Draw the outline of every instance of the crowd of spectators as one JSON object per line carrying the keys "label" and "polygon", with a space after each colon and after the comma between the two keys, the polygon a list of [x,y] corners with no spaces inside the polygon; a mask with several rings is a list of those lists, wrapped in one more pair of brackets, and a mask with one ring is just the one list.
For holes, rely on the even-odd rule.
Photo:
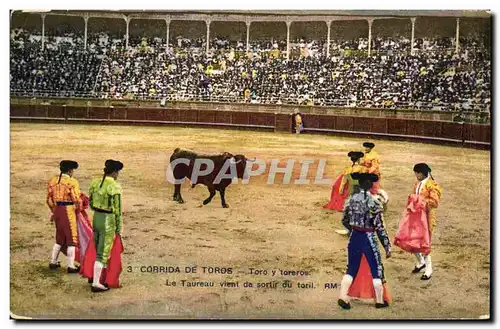
{"label": "crowd of spectators", "polygon": [[147,97],[172,100],[211,100],[236,102],[381,107],[387,108],[404,107],[429,108],[448,110],[462,110],[489,109],[491,98],[491,52],[478,40],[461,40],[462,46],[460,54],[455,54],[454,38],[415,39],[415,53],[410,55],[411,41],[407,38],[373,38],[371,57],[366,55],[369,41],[365,38],[353,40],[330,40],[330,57],[326,57],[326,40],[295,39],[291,41],[290,60],[285,59],[286,40],[251,40],[249,54],[246,53],[246,41],[230,41],[224,38],[211,38],[209,54],[205,53],[205,41],[203,37],[192,40],[178,36],[170,40],[168,48],[163,38],[130,37],[128,50],[123,37],[101,33],[89,33],[87,47],[84,51],[82,34],[75,34],[45,38],[45,50],[41,50],[40,37],[18,30],[11,33],[11,91],[25,90],[91,92],[100,97],[125,99]]}
{"label": "crowd of spectators", "polygon": [[41,49],[41,39],[22,31],[15,31],[12,36],[10,46],[10,82],[11,90],[20,91],[61,92],[69,96],[90,92],[94,87],[101,60],[93,53],[82,51],[75,41],[80,37],[76,35],[67,35],[63,37],[46,37],[44,50]]}

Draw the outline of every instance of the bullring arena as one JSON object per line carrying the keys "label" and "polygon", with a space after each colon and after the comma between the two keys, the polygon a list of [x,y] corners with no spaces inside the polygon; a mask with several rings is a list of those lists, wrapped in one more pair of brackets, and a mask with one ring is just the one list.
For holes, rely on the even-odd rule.
{"label": "bullring arena", "polygon": [[[147,102],[69,98],[41,96],[36,98],[11,96],[11,130],[10,309],[13,315],[37,318],[115,318],[329,319],[447,319],[488,317],[490,313],[490,125],[476,122],[453,122],[454,113],[385,110],[377,109],[346,109],[339,107],[205,103],[201,102],[168,102],[164,108]],[[345,270],[347,238],[334,232],[342,227],[340,213],[322,209],[330,197],[331,185],[296,185],[283,183],[283,174],[278,174],[274,184],[267,184],[267,173],[271,160],[278,159],[281,167],[289,160],[314,160],[306,177],[314,181],[319,160],[327,159],[324,177],[334,179],[350,165],[347,152],[362,149],[362,142],[372,140],[381,158],[382,186],[390,198],[384,222],[392,241],[415,178],[412,168],[418,162],[430,163],[434,177],[442,186],[443,196],[437,212],[437,226],[433,236],[433,278],[424,282],[412,273],[415,258],[393,245],[392,258],[382,259],[394,303],[383,311],[355,300],[351,312],[337,307],[340,281]],[[101,177],[104,159],[120,159],[125,165],[118,178],[123,188],[124,219],[122,287],[102,294],[91,294],[87,281],[76,275],[50,271],[47,266],[53,241],[53,228],[45,201],[48,180],[58,173],[58,162],[66,157],[81,164],[75,175],[86,194],[93,178]],[[250,178],[249,184],[234,183],[226,190],[227,209],[222,209],[218,193],[210,205],[201,206],[209,191],[203,186],[191,187],[188,180],[182,187],[184,205],[172,201],[173,187],[166,179],[169,156],[179,147],[206,154],[229,152],[263,160],[267,166],[265,174]],[[304,113],[305,134],[292,134],[292,113],[296,107]],[[188,286],[193,282],[214,282],[214,287]],[[300,178],[300,166],[296,163],[291,180]],[[198,267],[197,273],[185,273],[185,267]],[[238,282],[238,286],[220,286],[224,282]],[[281,286],[285,280],[291,281],[291,289]],[[253,288],[243,287],[243,282],[253,282]]]}
{"label": "bullring arena", "polygon": [[[438,212],[439,222],[435,237],[435,277],[429,282],[422,282],[410,274],[414,259],[396,247],[393,256],[385,264],[395,302],[385,313],[365,306],[362,314],[341,312],[335,305],[338,289],[324,290],[320,283],[339,282],[346,265],[346,238],[334,233],[341,228],[340,214],[321,209],[329,198],[331,186],[268,184],[264,179],[250,179],[249,185],[233,184],[227,190],[228,209],[221,209],[218,195],[210,205],[200,207],[208,192],[202,185],[190,190],[188,182],[183,187],[184,205],[172,202],[173,186],[166,183],[164,170],[171,152],[178,146],[209,153],[231,151],[266,159],[328,158],[325,177],[333,178],[349,164],[345,155],[349,150],[358,148],[363,139],[259,132],[165,127],[138,127],[12,123],[11,128],[11,279],[11,309],[14,314],[37,317],[125,317],[334,318],[476,318],[489,312],[490,220],[489,151],[402,142],[378,141],[377,148],[381,154],[384,177],[383,187],[391,197],[386,220],[389,234],[393,236],[414,180],[412,164],[432,158],[434,176],[442,185],[445,194]],[[140,269],[122,273],[123,287],[104,296],[92,296],[85,281],[78,277],[50,273],[46,265],[47,254],[53,242],[47,235],[53,230],[45,204],[46,182],[54,174],[59,158],[74,157],[82,166],[77,175],[85,192],[92,177],[100,175],[103,159],[111,157],[122,159],[127,167],[119,178],[124,188],[125,226],[125,266],[171,265],[186,266],[190,265],[247,268],[306,270],[312,274],[304,282],[315,282],[318,288],[312,290],[258,289],[253,290],[209,288],[176,288],[163,286],[166,279],[179,280],[193,275],[140,273]],[[230,277],[235,281],[269,282],[270,278],[240,274]],[[212,275],[213,281],[221,281],[224,276]],[[65,299],[69,293],[73,297],[70,304]],[[464,181],[471,182],[465,191]]]}

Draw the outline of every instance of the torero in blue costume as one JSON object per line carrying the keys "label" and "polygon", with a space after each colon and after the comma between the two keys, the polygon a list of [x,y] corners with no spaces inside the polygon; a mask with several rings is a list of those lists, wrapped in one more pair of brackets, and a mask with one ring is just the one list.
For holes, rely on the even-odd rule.
{"label": "torero in blue costume", "polygon": [[352,195],[346,202],[342,219],[343,225],[351,232],[348,244],[348,261],[347,270],[342,280],[341,284],[340,297],[338,301],[339,306],[345,309],[350,309],[348,293],[351,285],[359,270],[363,255],[365,256],[370,268],[376,300],[376,308],[382,308],[390,305],[384,300],[384,270],[378,243],[379,238],[385,250],[387,259],[391,254],[391,243],[383,223],[383,205],[371,195],[369,191],[378,179],[377,175],[365,173],[353,173],[351,178],[359,181],[360,190]]}

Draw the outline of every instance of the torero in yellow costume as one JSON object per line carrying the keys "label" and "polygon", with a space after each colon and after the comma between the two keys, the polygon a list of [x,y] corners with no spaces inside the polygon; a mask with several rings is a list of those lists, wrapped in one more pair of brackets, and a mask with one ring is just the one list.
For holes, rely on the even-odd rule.
{"label": "torero in yellow costume", "polygon": [[[427,211],[427,216],[429,224],[429,232],[431,237],[434,228],[436,224],[436,210],[439,204],[442,193],[441,188],[431,175],[431,169],[426,163],[419,163],[415,165],[413,170],[418,181],[414,184],[412,192],[422,197],[424,206]],[[431,255],[424,255],[416,253],[417,263],[412,273],[417,273],[425,268],[425,271],[421,278],[423,280],[431,279],[432,271]]]}
{"label": "torero in yellow costume", "polygon": [[56,242],[53,247],[51,260],[49,266],[50,270],[55,270],[59,268],[58,257],[60,251],[66,251],[68,266],[67,273],[78,273],[80,267],[74,266],[75,252],[75,248],[78,242],[77,237],[76,211],[79,209],[81,201],[80,196],[79,182],[73,176],[74,170],[78,169],[78,163],[71,160],[64,160],[60,162],[60,174],[52,178],[48,184],[48,189],[46,201],[52,213],[51,220],[55,222],[56,230]]}
{"label": "torero in yellow costume", "polygon": [[[352,178],[351,173],[366,173],[366,168],[360,165],[360,159],[364,156],[363,152],[358,152],[352,151],[348,153],[348,155],[352,161],[352,165],[345,169],[343,175],[341,175],[342,179],[340,183],[336,182],[332,189],[331,201],[324,207],[328,209],[333,209],[342,211],[344,209],[345,201],[351,196],[355,193],[358,193],[360,189],[358,181]],[[343,235],[348,235],[349,231],[345,229],[337,230],[336,233]]]}
{"label": "torero in yellow costume", "polygon": [[348,153],[348,155],[352,162],[351,166],[345,169],[343,178],[339,188],[339,193],[343,195],[345,186],[348,185],[349,191],[349,196],[355,192],[355,186],[359,186],[358,182],[352,179],[350,174],[355,173],[367,173],[366,168],[360,164],[360,162],[364,155],[362,152],[356,152],[352,151]]}
{"label": "torero in yellow costume", "polygon": [[380,170],[380,158],[377,152],[373,150],[375,144],[370,142],[366,142],[362,144],[365,149],[365,154],[361,161],[361,165],[365,167],[367,172],[368,173],[377,175],[378,181],[374,183],[372,189],[369,191],[373,194],[377,194],[377,192],[380,188],[380,181],[381,177]]}

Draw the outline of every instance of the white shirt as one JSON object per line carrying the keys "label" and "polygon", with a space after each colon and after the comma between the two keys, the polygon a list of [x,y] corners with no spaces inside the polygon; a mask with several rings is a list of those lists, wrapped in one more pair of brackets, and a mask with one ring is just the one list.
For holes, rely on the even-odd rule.
{"label": "white shirt", "polygon": [[422,187],[425,185],[426,181],[430,178],[428,177],[427,177],[421,181],[420,182],[417,186],[416,193],[418,195],[420,194]]}

